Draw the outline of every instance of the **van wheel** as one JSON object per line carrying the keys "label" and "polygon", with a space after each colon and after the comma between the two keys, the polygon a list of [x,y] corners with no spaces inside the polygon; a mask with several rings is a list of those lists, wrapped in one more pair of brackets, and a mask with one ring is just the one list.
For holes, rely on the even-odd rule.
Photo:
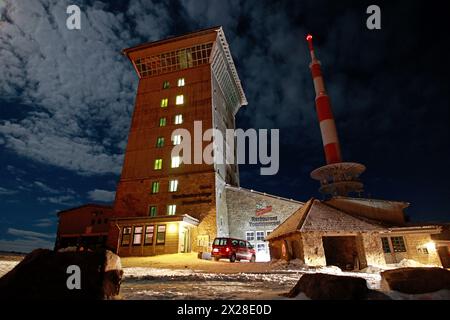
{"label": "van wheel", "polygon": [[234,254],[232,254],[229,259],[230,261],[230,262],[234,263],[236,260],[236,255]]}
{"label": "van wheel", "polygon": [[254,263],[256,260],[255,254],[254,256],[253,254],[250,260],[251,263]]}

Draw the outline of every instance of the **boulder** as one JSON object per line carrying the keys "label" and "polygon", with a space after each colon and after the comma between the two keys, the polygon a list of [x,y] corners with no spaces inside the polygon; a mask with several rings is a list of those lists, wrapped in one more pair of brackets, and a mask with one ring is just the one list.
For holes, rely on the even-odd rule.
{"label": "boulder", "polygon": [[381,289],[384,291],[392,290],[410,294],[416,294],[429,293],[441,290],[450,290],[450,271],[440,268],[427,268],[402,268],[385,271],[381,273]]}
{"label": "boulder", "polygon": [[313,300],[364,300],[368,299],[375,300],[380,300],[389,299],[387,296],[381,293],[371,290],[367,287],[366,280],[359,277],[341,276],[319,273],[315,273],[313,274],[304,274],[297,283],[286,296],[291,298],[295,297],[300,293],[304,293],[309,298]]}
{"label": "boulder", "polygon": [[[110,251],[104,250],[79,252],[75,251],[58,252],[45,249],[36,249],[25,257],[18,265],[0,279],[0,299],[56,299],[60,300],[69,299],[73,300],[106,299],[115,299],[119,297],[120,287],[123,274],[119,257]],[[80,289],[70,289],[66,282],[75,273],[68,271],[68,266],[78,266],[80,271]]]}

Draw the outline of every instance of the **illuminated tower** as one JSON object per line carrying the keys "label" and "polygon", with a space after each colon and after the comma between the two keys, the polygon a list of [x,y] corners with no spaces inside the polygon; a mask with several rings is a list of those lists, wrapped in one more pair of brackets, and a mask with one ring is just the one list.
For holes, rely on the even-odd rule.
{"label": "illuminated tower", "polygon": [[[212,128],[220,129],[225,137],[225,129],[235,129],[235,115],[241,106],[247,103],[222,27],[215,27],[181,36],[144,44],[123,50],[123,54],[129,58],[139,78],[139,82],[121,177],[117,189],[114,210],[117,217],[150,217],[166,219],[170,216],[181,216],[188,215],[200,221],[192,240],[194,251],[199,238],[211,242],[216,235],[228,235],[228,217],[220,215],[216,210],[221,204],[224,184],[239,185],[239,174],[237,164],[208,164],[203,162],[199,164],[185,164],[171,154],[173,147],[181,142],[178,136],[172,137],[172,132],[180,128],[187,129],[191,134],[192,146],[203,138],[194,134],[194,121],[201,121],[202,131]],[[205,147],[212,142],[204,141],[199,143]],[[215,149],[214,153],[223,151]]]}
{"label": "illuminated tower", "polygon": [[307,35],[307,39],[311,57],[310,67],[312,75],[316,97],[315,102],[321,133],[327,165],[319,168],[311,172],[311,177],[316,180],[320,181],[321,186],[319,190],[323,194],[332,196],[336,195],[345,196],[352,193],[359,193],[363,191],[363,185],[358,179],[361,173],[365,172],[365,166],[357,163],[343,162],[335,122],[330,103],[330,100],[327,94],[321,70],[321,65],[315,54],[312,39],[312,35]]}

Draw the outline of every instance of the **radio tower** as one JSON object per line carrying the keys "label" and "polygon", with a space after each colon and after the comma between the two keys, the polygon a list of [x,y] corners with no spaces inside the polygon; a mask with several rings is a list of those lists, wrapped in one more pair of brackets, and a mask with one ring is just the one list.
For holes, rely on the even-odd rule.
{"label": "radio tower", "polygon": [[329,98],[326,91],[322,74],[320,61],[316,57],[312,40],[312,35],[308,34],[306,38],[309,47],[311,58],[310,66],[316,95],[315,102],[321,133],[326,160],[326,165],[316,169],[311,172],[311,177],[316,180],[320,181],[320,187],[319,191],[326,196],[347,196],[353,193],[360,194],[363,190],[363,184],[359,181],[359,177],[366,169],[364,165],[350,162],[343,162],[334,118],[332,112]]}

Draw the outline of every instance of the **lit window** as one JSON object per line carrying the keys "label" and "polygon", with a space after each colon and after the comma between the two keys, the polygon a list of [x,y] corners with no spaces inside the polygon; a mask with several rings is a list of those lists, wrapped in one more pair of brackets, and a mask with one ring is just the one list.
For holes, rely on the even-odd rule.
{"label": "lit window", "polygon": [[184,104],[184,95],[177,95],[176,98],[176,105],[180,105]]}
{"label": "lit window", "polygon": [[178,87],[182,87],[185,86],[185,79],[183,78],[179,78],[178,81]]}
{"label": "lit window", "polygon": [[181,161],[181,157],[179,156],[174,156],[176,157],[172,157],[171,167],[174,168],[178,168],[180,165]]}
{"label": "lit window", "polygon": [[174,122],[176,125],[184,123],[183,122],[183,118],[182,114],[178,114],[180,115],[176,115],[174,121]]}
{"label": "lit window", "polygon": [[163,117],[159,119],[159,126],[162,127],[166,126],[166,119],[167,118]]}
{"label": "lit window", "polygon": [[391,241],[393,250],[395,253],[400,252],[407,252],[404,240],[404,238],[400,236],[398,237],[391,237]]}
{"label": "lit window", "polygon": [[157,207],[155,206],[150,206],[149,209],[149,216],[151,217],[155,217],[157,214]]}
{"label": "lit window", "polygon": [[247,231],[246,234],[246,240],[249,241],[254,241],[255,237],[255,235],[254,231]]}
{"label": "lit window", "polygon": [[175,215],[176,213],[176,205],[168,205],[167,208],[167,214],[170,215]]}
{"label": "lit window", "polygon": [[168,106],[168,98],[163,98],[165,99],[161,99],[161,108],[164,108]]}
{"label": "lit window", "polygon": [[164,81],[163,84],[163,89],[167,89],[170,88],[170,84],[169,81]]}
{"label": "lit window", "polygon": [[155,194],[159,192],[160,183],[159,181],[155,181],[153,182],[152,183],[152,194]]}
{"label": "lit window", "polygon": [[121,245],[124,246],[128,246],[130,244],[131,232],[131,227],[124,227],[123,230],[122,234],[122,238]]}
{"label": "lit window", "polygon": [[162,148],[164,145],[164,137],[158,137],[157,140],[156,147],[158,148]]}
{"label": "lit window", "polygon": [[154,230],[154,225],[150,225],[146,226],[145,232],[144,245],[149,245],[153,244]]}
{"label": "lit window", "polygon": [[256,240],[259,241],[263,241],[264,239],[264,231],[257,231],[256,234]]}
{"label": "lit window", "polygon": [[140,245],[142,241],[142,235],[143,227],[141,226],[135,226],[134,229],[133,241],[133,245]]}
{"label": "lit window", "polygon": [[163,244],[165,243],[165,239],[166,227],[165,225],[158,225],[157,230],[156,244]]}
{"label": "lit window", "polygon": [[177,190],[178,184],[178,180],[170,180],[169,185],[169,192],[176,192]]}
{"label": "lit window", "polygon": [[177,145],[181,144],[181,135],[174,135],[173,138],[173,145]]}
{"label": "lit window", "polygon": [[154,170],[161,170],[162,168],[162,159],[155,159],[154,166]]}

